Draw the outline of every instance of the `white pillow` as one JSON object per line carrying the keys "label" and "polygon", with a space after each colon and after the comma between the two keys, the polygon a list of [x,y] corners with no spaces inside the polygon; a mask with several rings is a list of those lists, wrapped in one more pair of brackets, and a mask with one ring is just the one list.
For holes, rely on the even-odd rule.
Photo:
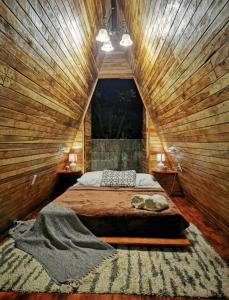
{"label": "white pillow", "polygon": [[100,186],[100,185],[102,178],[102,171],[96,171],[92,172],[88,172],[84,174],[78,179],[77,178],[77,182],[83,185],[92,186]]}
{"label": "white pillow", "polygon": [[155,184],[154,179],[154,177],[152,175],[144,173],[137,173],[136,176],[136,186],[151,186]]}

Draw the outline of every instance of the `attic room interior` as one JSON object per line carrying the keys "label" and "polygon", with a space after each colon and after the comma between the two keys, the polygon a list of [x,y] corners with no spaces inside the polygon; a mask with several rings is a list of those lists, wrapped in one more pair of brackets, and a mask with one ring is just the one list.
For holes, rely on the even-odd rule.
{"label": "attic room interior", "polygon": [[109,300],[190,299],[229,299],[229,180],[229,112],[229,63],[229,25],[229,2],[225,0],[1,0],[0,5],[0,132],[0,300],[23,299]]}

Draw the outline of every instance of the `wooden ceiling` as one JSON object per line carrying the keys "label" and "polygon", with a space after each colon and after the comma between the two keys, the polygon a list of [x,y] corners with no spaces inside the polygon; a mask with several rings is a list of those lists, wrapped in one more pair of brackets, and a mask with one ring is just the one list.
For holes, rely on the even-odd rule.
{"label": "wooden ceiling", "polygon": [[[197,203],[213,217],[229,228],[228,177],[229,170],[228,123],[228,29],[229,4],[227,0],[117,0],[118,8],[124,15],[129,31],[134,42],[131,51],[123,52],[117,49],[114,53],[115,63],[111,56],[99,57],[99,48],[94,39],[107,12],[107,0],[2,0],[0,4],[0,67],[0,163],[0,227],[3,231],[13,219],[21,216],[47,196],[51,191],[56,179],[56,171],[63,163],[66,156],[61,149],[72,145],[95,84],[97,77],[134,77],[154,125],[165,147],[176,145],[183,156],[181,162],[183,171],[179,176],[184,189]],[[33,174],[38,174],[36,183],[31,185]]]}
{"label": "wooden ceiling", "polygon": [[99,66],[98,77],[99,79],[106,78],[114,78],[129,79],[133,78],[133,74],[131,66],[129,63],[128,58],[128,54],[123,47],[119,45],[120,37],[121,36],[116,36],[112,37],[112,43],[114,47],[114,51],[103,54],[100,51],[100,55],[104,55],[102,57],[101,65]]}

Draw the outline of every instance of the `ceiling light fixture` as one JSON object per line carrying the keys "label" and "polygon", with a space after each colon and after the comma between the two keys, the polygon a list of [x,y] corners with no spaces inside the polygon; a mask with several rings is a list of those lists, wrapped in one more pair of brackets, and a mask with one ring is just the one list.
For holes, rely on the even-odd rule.
{"label": "ceiling light fixture", "polygon": [[102,28],[99,30],[98,36],[97,34],[96,40],[100,42],[104,42],[105,43],[110,41],[110,38],[106,29]]}
{"label": "ceiling light fixture", "polygon": [[121,42],[120,40],[120,45],[126,47],[127,47],[133,44],[133,42],[130,37],[130,35],[126,33],[127,34],[123,34],[122,37]]}
{"label": "ceiling light fixture", "polygon": [[[98,35],[96,36],[96,40],[102,43],[103,43],[101,50],[106,52],[110,52],[114,50],[114,48],[112,44],[110,36],[111,36],[115,33],[119,33],[122,34],[122,39],[121,37],[120,45],[126,47],[131,46],[133,43],[129,34],[128,35],[127,27],[125,21],[123,21],[122,28],[119,30],[117,30],[116,19],[116,8],[114,4],[111,8],[111,14],[108,20],[104,19],[102,28],[99,31]],[[109,23],[111,23],[111,18],[112,20],[112,24]],[[114,26],[113,23],[114,23],[116,24]],[[116,20],[115,22],[113,21]]]}
{"label": "ceiling light fixture", "polygon": [[114,48],[111,42],[112,41],[107,41],[109,42],[105,42],[101,48],[101,50],[102,50],[106,52],[110,52],[114,50]]}

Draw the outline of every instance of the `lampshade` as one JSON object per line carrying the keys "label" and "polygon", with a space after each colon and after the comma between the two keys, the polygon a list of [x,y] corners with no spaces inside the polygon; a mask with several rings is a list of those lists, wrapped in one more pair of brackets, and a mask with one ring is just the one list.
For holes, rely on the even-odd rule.
{"label": "lampshade", "polygon": [[77,160],[77,155],[73,153],[70,153],[69,156],[69,162],[76,162]]}
{"label": "lampshade", "polygon": [[101,48],[101,50],[105,51],[106,52],[114,51],[112,50],[114,49],[111,42],[112,41],[107,41],[109,42],[105,42]]}
{"label": "lampshade", "polygon": [[120,42],[120,45],[123,46],[127,47],[128,46],[132,45],[133,43],[131,39],[129,34],[124,34],[123,33],[122,38]]}
{"label": "lampshade", "polygon": [[111,39],[110,38],[106,29],[102,28],[103,29],[100,29],[98,34],[96,38],[97,41],[102,42],[107,42]]}
{"label": "lampshade", "polygon": [[172,153],[176,152],[177,150],[177,148],[173,145],[171,146],[167,149],[167,152]]}
{"label": "lampshade", "polygon": [[181,160],[182,156],[182,154],[180,150],[181,149],[178,149],[175,145],[171,145],[173,146],[170,146],[167,150],[168,153],[177,161]]}
{"label": "lampshade", "polygon": [[160,153],[156,155],[156,159],[158,162],[165,161],[165,154],[161,153]]}

